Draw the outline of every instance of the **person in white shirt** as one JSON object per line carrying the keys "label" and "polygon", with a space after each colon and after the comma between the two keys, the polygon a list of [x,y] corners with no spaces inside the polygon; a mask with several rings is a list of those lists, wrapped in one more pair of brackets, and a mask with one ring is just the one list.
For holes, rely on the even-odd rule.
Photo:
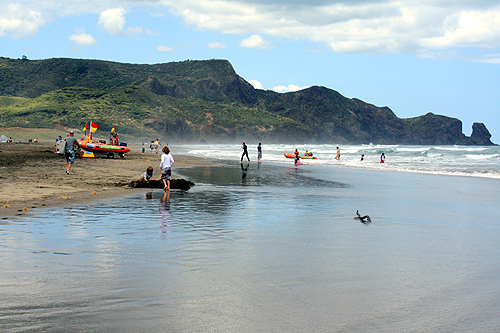
{"label": "person in white shirt", "polygon": [[174,163],[174,159],[170,153],[170,149],[166,146],[164,146],[162,150],[163,154],[161,155],[161,159],[160,168],[162,171],[161,178],[163,181],[164,185],[164,189],[167,193],[167,200],[169,200],[170,190],[171,168]]}

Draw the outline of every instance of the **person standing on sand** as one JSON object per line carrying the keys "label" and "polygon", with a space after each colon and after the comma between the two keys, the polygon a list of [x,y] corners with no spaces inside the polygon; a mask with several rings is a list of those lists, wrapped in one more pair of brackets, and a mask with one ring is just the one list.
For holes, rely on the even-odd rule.
{"label": "person standing on sand", "polygon": [[174,159],[170,153],[170,149],[166,146],[164,146],[162,150],[163,154],[161,156],[160,170],[162,170],[161,178],[164,184],[164,190],[167,194],[167,200],[169,200],[170,194],[170,186],[171,172],[171,168],[174,163]]}
{"label": "person standing on sand", "polygon": [[56,150],[56,154],[62,154],[62,152],[61,152],[59,147],[58,142],[63,140],[62,136],[59,135],[57,139],[56,137],[56,146],[55,144]]}
{"label": "person standing on sand", "polygon": [[66,173],[69,175],[71,167],[74,162],[75,158],[75,153],[74,148],[75,144],[78,148],[80,148],[80,144],[78,142],[74,137],[74,131],[70,131],[68,136],[65,141],[66,141],[64,149],[67,163],[66,164],[67,168]]}
{"label": "person standing on sand", "polygon": [[155,143],[154,141],[154,145],[156,152],[156,154],[158,154],[158,150],[159,146],[165,147],[159,142],[159,139],[156,139]]}
{"label": "person standing on sand", "polygon": [[380,157],[380,163],[385,163],[385,153],[382,153]]}
{"label": "person standing on sand", "polygon": [[340,161],[340,151],[339,147],[336,147],[337,151],[337,153],[335,159],[339,161]]}
{"label": "person standing on sand", "polygon": [[240,163],[242,163],[244,155],[245,156],[246,156],[248,160],[249,163],[250,161],[250,159],[248,155],[248,150],[247,146],[244,141],[242,144],[243,153],[241,157]]}
{"label": "person standing on sand", "polygon": [[258,154],[258,161],[260,164],[260,161],[262,157],[262,149],[261,144],[260,142],[257,148]]}

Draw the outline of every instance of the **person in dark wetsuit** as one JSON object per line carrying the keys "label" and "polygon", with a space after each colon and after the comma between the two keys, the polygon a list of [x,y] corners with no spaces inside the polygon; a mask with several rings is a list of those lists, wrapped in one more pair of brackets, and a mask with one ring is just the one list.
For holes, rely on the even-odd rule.
{"label": "person in dark wetsuit", "polygon": [[249,163],[250,161],[250,159],[248,153],[247,146],[244,141],[242,144],[243,153],[241,157],[240,164],[243,160],[243,157],[246,156],[248,160]]}

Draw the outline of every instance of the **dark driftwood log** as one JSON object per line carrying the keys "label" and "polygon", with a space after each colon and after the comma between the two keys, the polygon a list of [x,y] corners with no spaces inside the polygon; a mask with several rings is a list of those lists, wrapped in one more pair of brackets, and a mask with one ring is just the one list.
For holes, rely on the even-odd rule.
{"label": "dark driftwood log", "polygon": [[[159,180],[151,180],[147,181],[135,180],[131,182],[126,184],[127,185],[133,188],[156,188],[163,189],[164,187],[163,181]],[[171,189],[175,189],[188,190],[195,185],[193,182],[180,178],[171,179],[170,186]]]}

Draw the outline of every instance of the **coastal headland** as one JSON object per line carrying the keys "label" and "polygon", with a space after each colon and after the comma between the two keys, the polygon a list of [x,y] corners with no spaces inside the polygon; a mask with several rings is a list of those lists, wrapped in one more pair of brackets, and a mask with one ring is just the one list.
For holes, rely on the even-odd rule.
{"label": "coastal headland", "polygon": [[[39,208],[60,206],[98,200],[115,197],[119,200],[122,196],[138,191],[145,191],[145,189],[134,189],[122,184],[128,183],[139,178],[149,165],[153,166],[155,170],[155,179],[159,179],[160,174],[158,167],[161,155],[146,151],[145,153],[133,150],[123,158],[108,159],[104,156],[92,158],[77,158],[68,176],[65,172],[66,162],[64,156],[56,155],[53,143],[43,142],[41,143],[20,143],[0,144],[0,218],[5,219],[28,214]],[[173,152],[175,163],[173,170],[175,179],[175,169],[199,165],[210,165],[210,161],[194,157],[178,156]]]}
{"label": "coastal headland", "polygon": [[234,142],[248,140],[278,143],[289,142],[306,142],[330,144],[370,144],[443,145],[494,145],[485,123],[473,123],[471,136],[464,135],[462,120],[429,112],[413,118],[400,118],[387,106],[376,106],[356,98],[349,98],[334,90],[321,86],[313,86],[285,94],[255,88],[237,73],[228,60],[197,60],[156,64],[133,64],[94,60],[58,58],[41,60],[0,58],[0,77],[7,78],[0,81],[0,123],[5,127],[42,128],[49,129],[83,128],[85,123],[91,120],[100,126],[100,131],[108,131],[116,125],[120,134],[144,138],[165,138],[177,142]]}

